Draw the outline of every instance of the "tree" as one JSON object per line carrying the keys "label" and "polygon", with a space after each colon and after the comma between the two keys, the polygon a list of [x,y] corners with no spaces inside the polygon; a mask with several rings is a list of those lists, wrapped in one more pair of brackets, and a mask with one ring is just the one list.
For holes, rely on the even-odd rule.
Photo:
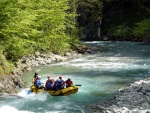
{"label": "tree", "polygon": [[81,0],[83,1],[78,1],[78,5],[77,12],[79,14],[78,18],[80,33],[83,39],[92,40],[94,40],[100,38],[100,28],[102,17],[102,4],[103,4],[102,0]]}
{"label": "tree", "polygon": [[64,51],[71,46],[71,43],[73,43],[74,39],[72,39],[72,32],[75,31],[74,21],[73,19],[75,15],[74,16],[70,10],[69,12],[70,8],[69,0],[37,0],[28,1],[26,0],[18,0],[20,1],[12,0],[2,0],[4,1],[0,1],[0,11],[1,9],[0,15],[2,15],[0,18],[0,30],[0,36],[2,39],[0,42],[1,44],[5,43],[8,45],[5,45],[4,49],[4,53],[9,60],[17,61],[17,59],[25,55],[31,54],[32,52],[37,51],[46,52],[50,51],[56,53],[60,53]]}
{"label": "tree", "polygon": [[136,23],[136,25],[133,30],[133,34],[137,37],[141,38],[148,39],[150,40],[150,26],[149,28],[150,24],[150,19],[146,19],[144,20],[143,20],[138,23]]}
{"label": "tree", "polygon": [[[149,0],[114,0],[111,0],[104,2],[103,13],[102,27],[102,31],[105,35],[106,33],[108,37],[113,40],[128,40],[130,41],[137,40],[137,37],[141,37],[139,33],[136,32],[136,30],[141,29],[143,29],[139,27],[143,27],[142,26],[138,24],[142,22],[144,24],[145,21],[142,20],[148,20],[150,16],[150,4]],[[145,37],[145,33],[143,33],[143,37]],[[139,40],[141,40],[140,38]]]}

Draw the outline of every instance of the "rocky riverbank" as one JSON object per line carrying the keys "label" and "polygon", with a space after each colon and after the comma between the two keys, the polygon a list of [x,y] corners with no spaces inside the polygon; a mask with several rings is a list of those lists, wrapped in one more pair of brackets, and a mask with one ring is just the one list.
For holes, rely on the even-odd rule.
{"label": "rocky riverbank", "polygon": [[79,57],[82,55],[80,54],[78,54],[78,53],[74,51],[69,51],[71,52],[67,52],[63,55],[59,55],[51,53],[44,54],[38,53],[40,52],[35,52],[35,54],[31,54],[31,55],[26,57],[22,57],[16,64],[15,62],[16,67],[15,65],[15,71],[14,69],[13,74],[18,75],[22,74],[23,72],[32,70],[32,67],[36,66],[49,65],[52,63],[57,62],[62,62],[69,59]]}
{"label": "rocky riverbank", "polygon": [[93,109],[95,113],[150,113],[150,78],[146,78],[148,79],[138,81],[132,84],[128,87],[123,89],[119,89],[117,94],[109,99],[102,102],[100,102],[90,108]]}
{"label": "rocky riverbank", "polygon": [[18,62],[15,63],[15,68],[12,72],[11,75],[6,75],[0,76],[0,95],[2,95],[6,93],[11,94],[17,93],[16,87],[17,87],[21,88],[25,86],[25,84],[21,79],[19,75],[23,74],[23,72],[32,70],[32,67],[37,66],[45,65],[49,65],[55,62],[62,62],[73,58],[80,57],[84,54],[92,52],[93,50],[89,48],[85,47],[78,47],[77,51],[74,51],[70,50],[65,53],[62,55],[54,54],[52,53],[42,54],[38,52],[35,52],[35,53],[25,57],[25,56],[21,58]]}

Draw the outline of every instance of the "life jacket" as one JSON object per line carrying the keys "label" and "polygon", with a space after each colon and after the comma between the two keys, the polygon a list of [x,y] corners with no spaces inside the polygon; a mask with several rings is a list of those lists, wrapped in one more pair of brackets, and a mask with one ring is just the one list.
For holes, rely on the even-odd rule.
{"label": "life jacket", "polygon": [[55,84],[55,90],[58,90],[63,89],[63,85],[64,86],[62,82],[58,82],[58,80]]}
{"label": "life jacket", "polygon": [[53,87],[51,87],[51,82],[49,81],[47,81],[46,85],[46,89],[49,90]]}
{"label": "life jacket", "polygon": [[71,80],[67,80],[66,82],[65,80],[66,86],[67,87],[69,87],[74,84],[73,83]]}
{"label": "life jacket", "polygon": [[63,78],[62,80],[61,78],[60,80],[63,85],[64,81]]}
{"label": "life jacket", "polygon": [[74,83],[70,80],[71,81],[68,80],[64,82],[69,85],[73,84]]}
{"label": "life jacket", "polygon": [[39,88],[41,84],[40,80],[36,80],[35,83],[36,88]]}

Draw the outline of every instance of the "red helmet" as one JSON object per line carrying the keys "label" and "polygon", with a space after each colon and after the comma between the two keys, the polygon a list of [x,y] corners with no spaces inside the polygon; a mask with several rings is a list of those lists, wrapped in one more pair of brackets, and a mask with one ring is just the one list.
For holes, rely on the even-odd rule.
{"label": "red helmet", "polygon": [[59,79],[62,79],[62,76],[59,76]]}
{"label": "red helmet", "polygon": [[47,78],[50,78],[50,76],[47,76]]}

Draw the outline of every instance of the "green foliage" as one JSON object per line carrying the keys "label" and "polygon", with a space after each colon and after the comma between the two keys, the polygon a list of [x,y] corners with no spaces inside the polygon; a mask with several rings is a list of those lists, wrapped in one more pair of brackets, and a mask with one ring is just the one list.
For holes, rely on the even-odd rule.
{"label": "green foliage", "polygon": [[94,37],[95,34],[97,34],[97,30],[101,23],[100,20],[101,22],[102,16],[102,9],[103,5],[102,7],[103,3],[102,0],[81,0],[83,1],[78,1],[77,4],[78,4],[78,8],[77,12],[79,13],[78,19],[79,23],[79,27],[80,35],[84,37],[81,38],[90,38]]}
{"label": "green foliage", "polygon": [[78,33],[76,26],[75,28],[76,17],[75,19],[76,14],[75,10],[76,9],[72,10],[71,0],[1,0],[0,3],[0,44],[2,49],[0,49],[0,74],[9,74],[13,68],[13,67],[12,63],[8,62],[7,60],[15,62],[20,58],[25,55],[28,55],[35,52],[36,51],[42,52],[46,52],[50,51],[56,53],[61,53],[72,46],[76,43],[78,43],[78,36],[77,38]]}
{"label": "green foliage", "polygon": [[72,33],[76,30],[74,22],[75,16],[74,12],[70,11],[71,7],[70,6],[70,0],[30,0],[32,1],[26,0],[2,0],[4,1],[0,1],[0,34],[0,44],[3,45],[6,58],[12,61],[16,61],[21,57],[29,54],[36,51],[40,51],[45,52],[50,51],[56,53],[60,53],[64,51],[65,49],[70,48],[72,43],[77,43],[72,41],[77,40],[78,40],[76,34]]}
{"label": "green foliage", "polygon": [[4,55],[3,54],[3,49],[1,45],[0,48],[0,75],[9,75],[10,74],[14,67],[13,63],[7,61]]}
{"label": "green foliage", "polygon": [[131,34],[131,31],[129,27],[125,25],[118,25],[120,26],[115,26],[110,28],[108,32],[108,34],[111,36],[120,37],[124,38],[122,37],[126,37]]}
{"label": "green foliage", "polygon": [[[149,19],[150,15],[150,4],[149,0],[121,0],[123,1],[117,0],[109,0],[111,1],[104,2],[103,13],[103,19],[102,26],[101,26],[103,34],[109,35],[107,36],[110,37],[115,37],[115,40],[119,39],[117,38],[124,40],[124,38],[127,40],[133,40],[133,38],[137,39],[137,37],[141,37],[145,38],[149,36],[144,33],[145,32],[146,32],[143,27],[146,22],[142,20],[146,20]],[[145,31],[140,31],[143,30]],[[143,34],[140,34],[141,33]]]}
{"label": "green foliage", "polygon": [[100,20],[102,17],[102,0],[81,0],[83,1],[78,1],[78,7],[80,12],[78,13],[83,14],[80,16],[85,15],[83,16],[88,16],[90,20],[91,18],[93,21],[96,20]]}
{"label": "green foliage", "polygon": [[147,19],[143,20],[141,22],[137,23],[135,27],[134,28],[132,33],[137,37],[141,37],[148,38],[150,39],[150,19]]}
{"label": "green foliage", "polygon": [[33,52],[34,50],[35,42],[32,42],[25,39],[21,39],[17,37],[13,37],[15,38],[10,39],[6,46],[5,47],[5,51],[4,53],[7,58],[8,59],[12,61],[17,61],[18,59],[19,58],[20,58],[25,55],[29,55],[28,54]]}

